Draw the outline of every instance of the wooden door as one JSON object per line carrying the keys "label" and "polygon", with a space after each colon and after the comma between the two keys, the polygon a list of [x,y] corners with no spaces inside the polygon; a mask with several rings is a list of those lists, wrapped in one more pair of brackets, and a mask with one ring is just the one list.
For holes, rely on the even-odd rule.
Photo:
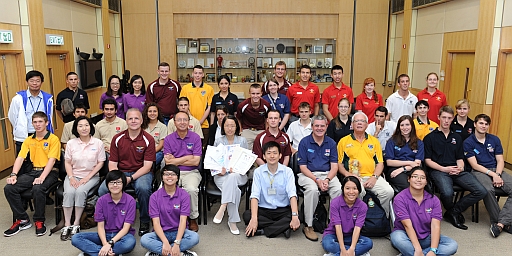
{"label": "wooden door", "polygon": [[[45,79],[45,81],[42,86],[42,90],[51,94],[54,96],[54,102],[56,105],[57,97],[58,93],[66,88],[66,73],[67,75],[65,59],[66,59],[66,54],[48,54],[47,58],[49,73],[48,71],[49,77]],[[56,113],[56,109],[54,107],[54,114],[52,118],[53,122],[54,132],[60,139],[62,133],[62,129],[64,125],[63,121],[58,117]]]}
{"label": "wooden door", "polygon": [[472,82],[474,59],[474,53],[451,53],[451,64],[447,75],[448,81],[445,82],[445,86],[448,85],[447,101],[450,106],[454,107],[457,101],[461,99],[469,99],[471,91],[472,86]]}
{"label": "wooden door", "polygon": [[510,104],[510,98],[512,94],[512,53],[510,53],[505,55],[507,59],[499,64],[504,63],[506,66],[499,70],[504,70],[505,71],[500,73],[503,74],[503,78],[501,98],[501,102],[499,110],[499,116],[498,120],[492,120],[491,126],[497,126],[497,135],[500,139],[503,147],[505,161],[512,164],[512,144],[511,140],[512,138],[511,134],[512,130],[512,104]]}
{"label": "wooden door", "polygon": [[24,81],[24,79],[20,79],[18,71],[20,68],[23,69],[23,67],[17,67],[17,60],[15,54],[9,54],[3,55],[0,55],[0,150],[1,154],[0,161],[0,172],[12,166],[16,157],[15,154],[15,148],[12,131],[12,126],[8,119],[8,112],[11,100],[19,90],[26,89],[26,85],[21,88],[18,87],[20,81]]}

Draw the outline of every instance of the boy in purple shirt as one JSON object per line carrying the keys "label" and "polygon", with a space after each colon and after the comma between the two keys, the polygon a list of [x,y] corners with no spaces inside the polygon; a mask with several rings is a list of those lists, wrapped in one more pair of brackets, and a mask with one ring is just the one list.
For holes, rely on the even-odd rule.
{"label": "boy in purple shirt", "polygon": [[393,204],[395,212],[396,218],[394,222],[394,229],[391,235],[391,241],[394,247],[400,251],[403,256],[411,256],[420,254],[428,256],[443,255],[452,255],[456,253],[458,246],[456,241],[446,236],[440,235],[440,227],[442,216],[442,210],[440,200],[424,188],[428,183],[428,176],[424,170],[420,167],[415,167],[408,173],[409,188],[403,190],[395,196]]}
{"label": "boy in purple shirt", "polygon": [[190,117],[187,113],[179,111],[175,116],[174,120],[176,128],[176,132],[168,135],[164,140],[164,158],[165,164],[169,164],[176,165],[182,172],[182,176],[178,183],[178,186],[182,186],[190,195],[191,207],[189,229],[198,232],[198,226],[196,220],[199,216],[198,205],[198,199],[199,185],[202,179],[198,169],[202,152],[202,145],[200,136],[188,129]]}
{"label": "boy in purple shirt", "polygon": [[141,239],[141,245],[150,251],[145,256],[160,255],[179,255],[192,256],[197,254],[189,249],[199,243],[199,237],[197,233],[187,229],[187,221],[190,211],[190,196],[185,190],[177,186],[180,176],[180,169],[174,165],[166,165],[161,172],[161,178],[163,187],[156,191],[150,198],[149,212],[153,222],[154,232],[145,234]]}
{"label": "boy in purple shirt", "polygon": [[[364,224],[368,208],[366,204],[358,198],[362,188],[361,184],[358,178],[354,176],[347,176],[342,181],[342,195],[332,199],[330,206],[330,221],[329,225],[325,230],[323,234],[322,245],[325,250],[334,255],[353,255],[370,256],[369,251],[373,248],[373,243],[371,239],[360,235],[361,229]],[[342,245],[339,241],[343,241]]]}
{"label": "boy in purple shirt", "polygon": [[78,233],[73,236],[71,240],[73,245],[82,251],[81,256],[85,253],[89,255],[102,255],[100,256],[126,254],[133,250],[136,244],[136,240],[134,236],[135,230],[131,227],[134,222],[136,214],[136,202],[131,196],[123,192],[123,189],[127,183],[126,177],[122,171],[114,170],[108,173],[105,179],[109,192],[98,199],[95,210],[94,218],[98,225],[98,232],[90,232]]}

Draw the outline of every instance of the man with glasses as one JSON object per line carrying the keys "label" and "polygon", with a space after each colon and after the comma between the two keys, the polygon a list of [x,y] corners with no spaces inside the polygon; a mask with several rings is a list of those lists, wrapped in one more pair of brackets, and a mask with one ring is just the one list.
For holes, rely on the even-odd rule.
{"label": "man with glasses", "polygon": [[[278,61],[274,66],[274,76],[273,78],[277,81],[278,89],[278,93],[281,94],[286,95],[289,88],[292,84],[287,80],[286,79],[286,63],[283,61]],[[270,93],[269,87],[268,87],[270,80],[263,84],[263,95],[266,95]]]}
{"label": "man with glasses", "polygon": [[[190,105],[189,101],[187,97],[180,97],[178,100],[178,109],[180,112],[184,112],[189,114],[189,127],[188,125],[189,130],[194,132],[198,134],[202,140],[203,138],[203,133],[202,131],[200,122],[195,117],[190,114],[189,105]],[[172,118],[169,122],[167,126],[168,130],[168,134],[170,134],[176,131],[176,127],[175,125],[174,118]]]}
{"label": "man with glasses", "polygon": [[385,107],[379,106],[375,111],[375,121],[368,125],[367,130],[366,128],[366,133],[372,135],[378,139],[380,143],[382,149],[385,149],[387,141],[391,138],[397,126],[395,122],[391,121],[387,121],[386,118],[388,111]]}
{"label": "man with glasses", "polygon": [[164,160],[166,165],[172,164],[178,166],[180,170],[180,178],[178,182],[178,186],[183,187],[190,195],[190,202],[191,206],[189,220],[189,229],[198,232],[197,218],[199,217],[198,204],[198,199],[199,185],[202,179],[198,169],[202,152],[202,148],[201,139],[199,135],[189,130],[189,114],[181,111],[175,115],[174,120],[176,128],[176,132],[169,134],[164,140]]}
{"label": "man with glasses", "polygon": [[[150,171],[154,161],[156,161],[155,142],[153,136],[141,129],[142,121],[142,113],[136,108],[130,108],[126,114],[126,121],[129,127],[126,131],[119,133],[112,138],[110,149],[110,154],[108,167],[110,171],[115,170],[120,170],[124,172],[127,178],[127,184],[132,186],[135,190],[139,202],[140,222],[139,235],[141,236],[150,231],[150,223],[151,219],[148,212],[149,204],[149,200],[152,193],[152,182],[153,176]],[[100,187],[98,192],[100,196],[108,193],[108,189],[104,181]]]}
{"label": "man with glasses", "polygon": [[337,150],[335,141],[329,137],[325,136],[328,122],[325,116],[321,115],[315,115],[312,119],[313,132],[301,140],[299,144],[298,155],[298,162],[301,173],[298,174],[298,184],[304,188],[304,217],[306,226],[303,229],[306,238],[312,241],[317,241],[318,237],[313,228],[313,222],[314,212],[318,204],[320,192],[328,192],[331,199],[337,197],[342,194],[341,185],[337,177],[338,167]]}
{"label": "man with glasses", "polygon": [[341,139],[338,144],[338,156],[340,173],[344,176],[355,176],[359,178],[362,184],[365,189],[361,191],[360,197],[364,197],[367,189],[377,196],[388,217],[390,210],[390,201],[394,195],[394,191],[388,182],[384,179],[382,175],[384,167],[383,161],[382,150],[379,140],[373,136],[365,132],[368,125],[368,117],[362,112],[358,112],[352,116],[352,125],[354,129],[353,133]]}
{"label": "man with glasses", "polygon": [[331,70],[331,75],[333,82],[330,86],[324,89],[322,96],[322,107],[324,115],[326,116],[329,122],[333,119],[338,116],[338,104],[341,99],[345,98],[349,100],[350,104],[354,104],[354,97],[352,89],[346,85],[342,82],[343,76],[343,70],[342,66],[338,65],[334,65]]}

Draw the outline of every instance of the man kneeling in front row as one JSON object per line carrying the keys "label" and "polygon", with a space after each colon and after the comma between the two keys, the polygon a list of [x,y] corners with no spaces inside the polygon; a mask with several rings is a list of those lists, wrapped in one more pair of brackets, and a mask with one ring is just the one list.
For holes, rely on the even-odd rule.
{"label": "man kneeling in front row", "polygon": [[271,141],[263,145],[263,156],[267,163],[262,165],[255,170],[253,180],[251,197],[251,209],[244,212],[243,218],[247,227],[245,233],[247,237],[258,235],[265,235],[270,238],[275,237],[282,233],[286,238],[290,238],[291,229],[295,230],[300,227],[300,222],[298,216],[298,208],[295,181],[293,172],[290,168],[278,163],[281,156],[281,149],[277,142]]}

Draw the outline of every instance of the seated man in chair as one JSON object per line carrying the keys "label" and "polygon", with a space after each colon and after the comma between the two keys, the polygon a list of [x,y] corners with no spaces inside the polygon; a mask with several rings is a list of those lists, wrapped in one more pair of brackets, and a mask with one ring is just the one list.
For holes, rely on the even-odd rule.
{"label": "seated man in chair", "polygon": [[298,208],[295,181],[293,172],[290,168],[278,163],[281,156],[281,150],[280,146],[277,142],[271,141],[263,145],[264,158],[267,163],[258,167],[254,172],[251,196],[251,209],[244,212],[243,217],[245,224],[247,225],[245,233],[247,237],[258,235],[264,235],[270,238],[275,237],[282,233],[286,238],[290,237],[291,229],[295,230],[300,227],[300,222],[298,216]]}
{"label": "seated man in chair", "polygon": [[[45,211],[47,192],[48,188],[53,184],[58,181],[58,172],[53,170],[54,165],[61,154],[59,138],[47,130],[48,120],[47,115],[43,112],[39,111],[32,115],[32,124],[35,130],[35,134],[25,139],[21,146],[21,149],[17,157],[13,166],[12,172],[7,179],[7,184],[4,188],[4,193],[13,213],[15,220],[12,226],[4,232],[4,236],[9,237],[15,235],[20,231],[32,227],[24,206],[21,194],[27,190],[31,189],[35,210],[33,218],[36,226],[35,232],[37,236],[41,236],[45,234],[47,230],[44,223],[45,219]],[[33,167],[29,170],[24,170],[25,172],[18,177],[19,172],[28,153],[30,153],[30,159]]]}

